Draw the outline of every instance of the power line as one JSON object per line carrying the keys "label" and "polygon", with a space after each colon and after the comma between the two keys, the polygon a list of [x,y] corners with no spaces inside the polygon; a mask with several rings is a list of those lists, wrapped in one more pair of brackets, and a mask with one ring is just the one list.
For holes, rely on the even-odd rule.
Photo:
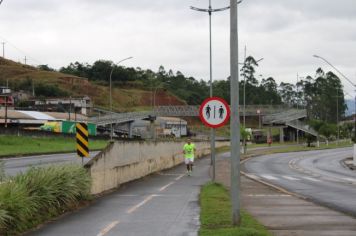
{"label": "power line", "polygon": [[0,35],[0,40],[1,38],[4,42],[2,43],[5,43],[11,46],[19,52],[25,56],[32,61],[34,61],[38,63],[39,65],[42,64],[44,64],[40,62],[40,61],[33,57],[27,55],[29,54],[23,50],[19,48],[15,45],[5,38],[1,36]]}

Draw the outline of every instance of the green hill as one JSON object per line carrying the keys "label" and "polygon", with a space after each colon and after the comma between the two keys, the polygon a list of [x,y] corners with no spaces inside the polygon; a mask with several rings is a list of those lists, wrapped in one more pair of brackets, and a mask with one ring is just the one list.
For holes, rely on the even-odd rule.
{"label": "green hill", "polygon": [[[34,87],[36,98],[41,97],[66,97],[71,96],[75,97],[82,96],[89,96],[92,100],[95,107],[109,108],[109,89],[106,84],[89,81],[88,79],[58,72],[56,71],[42,70],[32,66],[26,65],[9,60],[0,57],[0,86],[4,86],[8,82],[10,88],[14,91],[26,91],[31,94]],[[130,84],[130,87],[125,87],[118,85],[113,85],[113,108],[117,111],[130,111],[150,109],[153,103],[153,92],[149,89],[142,88],[142,86]],[[162,89],[158,89],[155,93],[155,105],[177,105],[186,103],[167,91]]]}

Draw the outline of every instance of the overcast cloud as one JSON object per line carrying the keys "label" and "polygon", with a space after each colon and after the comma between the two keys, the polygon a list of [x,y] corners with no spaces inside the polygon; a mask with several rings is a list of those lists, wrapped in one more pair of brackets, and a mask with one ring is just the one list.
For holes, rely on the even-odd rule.
{"label": "overcast cloud", "polygon": [[[128,56],[134,56],[132,60],[124,62],[125,66],[139,67],[156,71],[160,65],[199,79],[209,80],[209,65],[208,14],[189,10],[190,5],[203,8],[208,7],[208,0],[100,0],[77,0],[69,1],[47,0],[4,0],[0,7],[0,41],[6,42],[5,49],[5,57],[18,61],[27,56],[29,64],[46,64],[57,69],[75,61],[91,63],[98,59],[117,61]],[[257,59],[263,57],[257,72],[264,77],[273,76],[279,84],[280,81],[296,83],[297,72],[302,77],[315,74],[315,70],[320,66],[327,70],[333,69],[322,61],[312,57],[313,53],[325,57],[356,84],[356,0],[329,1],[325,0],[244,0],[239,9],[239,48],[240,59],[243,60],[243,48],[247,44],[247,54],[253,56]],[[225,79],[229,74],[229,11],[213,13],[213,69],[214,79]],[[223,7],[229,4],[229,0],[212,0],[213,8]],[[352,86],[347,81],[342,80],[346,91],[354,97]]]}

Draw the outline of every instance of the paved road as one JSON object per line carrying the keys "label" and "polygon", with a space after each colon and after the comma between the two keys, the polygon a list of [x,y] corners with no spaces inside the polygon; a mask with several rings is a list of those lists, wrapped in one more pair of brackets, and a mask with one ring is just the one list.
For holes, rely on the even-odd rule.
{"label": "paved road", "polygon": [[252,178],[263,180],[282,187],[290,191],[306,197],[321,204],[351,215],[356,216],[356,171],[352,171],[342,166],[341,160],[352,155],[352,148],[342,148],[338,149],[292,153],[282,154],[277,154],[262,156],[251,159],[244,163],[243,168]]}
{"label": "paved road", "polygon": [[[11,175],[11,176],[24,171],[30,167],[35,166],[53,164],[67,163],[72,162],[77,163],[81,163],[82,159],[78,157],[76,153],[68,153],[66,154],[60,154],[42,155],[30,156],[26,157],[12,158],[8,158],[0,159],[5,162],[4,163],[4,167],[6,175]],[[86,162],[88,161],[99,152],[95,151],[90,153],[90,158],[85,158],[84,161]]]}
{"label": "paved road", "polygon": [[185,176],[185,167],[182,165],[171,170],[148,176],[141,180],[130,183],[122,187],[117,191],[95,201],[94,204],[47,225],[35,232],[27,234],[33,236],[61,236],[65,235],[88,236],[164,236],[191,236],[196,235],[199,228],[199,207],[198,198],[201,186],[209,180],[209,158],[196,161],[196,167],[192,176]]}

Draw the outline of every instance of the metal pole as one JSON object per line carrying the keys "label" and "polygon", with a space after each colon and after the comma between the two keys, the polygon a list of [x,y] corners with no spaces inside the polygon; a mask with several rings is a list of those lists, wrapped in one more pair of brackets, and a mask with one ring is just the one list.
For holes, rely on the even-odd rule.
{"label": "metal pole", "polygon": [[338,102],[339,104],[338,99],[338,90],[339,90],[337,87],[336,92],[337,92],[336,97],[336,111],[337,109],[336,113],[337,111],[336,117],[337,133],[337,146],[339,143],[339,115]]}
{"label": "metal pole", "polygon": [[[299,101],[298,95],[299,91],[299,87],[298,85],[299,79],[299,75],[297,72],[297,85],[296,83],[297,91],[297,110],[299,109],[299,105],[298,107]],[[296,128],[297,134],[297,144],[299,144],[299,132],[298,128],[299,124],[299,119],[297,119],[297,130]]]}
{"label": "metal pole", "polygon": [[2,42],[2,49],[3,53],[2,53],[4,60],[5,58],[5,42]]}
{"label": "metal pole", "polygon": [[[209,14],[209,35],[210,49],[209,47],[210,53],[210,97],[214,96],[213,95],[213,90],[212,85],[213,87],[212,80],[212,41],[211,22],[211,18],[212,12],[216,12],[226,10],[230,8],[230,6],[224,8],[214,9],[211,6],[211,0],[209,0],[209,7],[208,9],[204,9],[193,7],[189,7],[193,10],[204,12],[208,12]],[[211,164],[213,167],[213,171],[212,178],[214,182],[215,180],[215,131],[212,127],[210,131],[211,152]]]}
{"label": "metal pole", "polygon": [[111,118],[110,125],[110,139],[112,142],[113,136],[113,128],[112,111],[112,75],[114,68],[115,64],[112,68],[111,72],[110,73],[110,78],[109,85],[110,89],[109,94],[110,92],[109,98],[110,114]]}
{"label": "metal pole", "polygon": [[[211,20],[211,12],[212,14],[211,0],[209,0],[209,40],[210,60],[210,97],[213,97],[213,90],[212,71],[212,39]],[[215,159],[215,130],[216,129],[212,128],[210,130],[210,136],[211,156],[211,163],[213,168],[212,172],[212,181],[215,181],[216,172]]]}
{"label": "metal pole", "polygon": [[236,0],[230,0],[230,64],[231,78],[230,82],[231,96],[231,118],[230,122],[231,134],[231,190],[232,212],[232,221],[233,225],[240,225],[241,220],[240,215],[240,193],[239,189],[240,183],[240,126],[238,104],[239,106],[239,87],[238,64],[238,8],[238,4]]}
{"label": "metal pole", "polygon": [[[243,123],[245,129],[246,127],[246,75],[244,72],[244,80],[243,97]],[[246,57],[247,51],[247,47],[245,44],[244,53],[244,63],[243,63],[246,68]]]}
{"label": "metal pole", "polygon": [[125,58],[121,60],[115,64],[114,65],[111,70],[110,75],[110,82],[109,80],[110,86],[110,93],[109,98],[111,119],[110,130],[110,139],[112,142],[113,136],[113,120],[112,116],[113,112],[112,105],[112,77],[113,71],[115,67],[115,65],[118,66],[121,62],[134,58],[132,57],[128,57],[126,58]]}

